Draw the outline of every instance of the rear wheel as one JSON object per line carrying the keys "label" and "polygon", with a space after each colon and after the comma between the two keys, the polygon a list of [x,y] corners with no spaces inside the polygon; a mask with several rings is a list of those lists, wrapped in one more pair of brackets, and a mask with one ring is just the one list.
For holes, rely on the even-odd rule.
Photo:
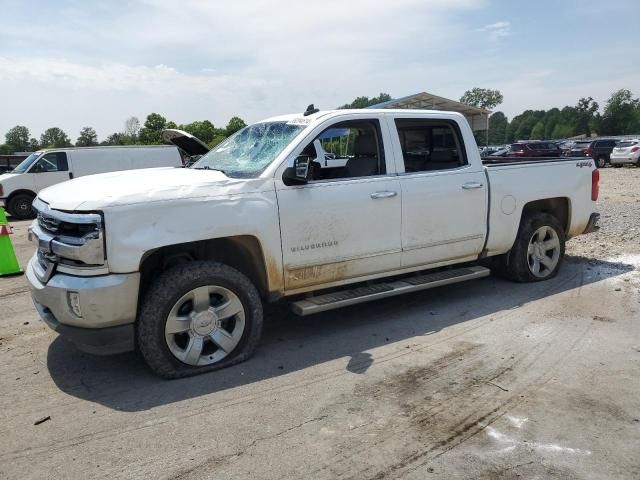
{"label": "rear wheel", "polygon": [[159,375],[166,378],[175,378],[193,375],[226,367],[241,362],[248,358],[257,345],[262,329],[262,304],[256,288],[243,274],[232,268],[216,262],[189,262],[174,267],[161,274],[145,296],[139,317],[137,335],[139,348],[146,362]]}
{"label": "rear wheel", "polygon": [[599,169],[600,168],[604,168],[606,167],[608,163],[606,157],[604,156],[600,156],[596,159],[596,163]]}
{"label": "rear wheel", "polygon": [[522,219],[519,231],[512,249],[500,259],[499,272],[511,280],[519,282],[530,282],[546,280],[555,276],[559,269],[565,252],[565,233],[558,220],[552,215],[545,213],[533,213]]}
{"label": "rear wheel", "polygon": [[21,220],[27,219],[35,217],[35,212],[32,207],[34,196],[26,193],[21,193],[12,197],[8,202],[7,209],[14,219]]}

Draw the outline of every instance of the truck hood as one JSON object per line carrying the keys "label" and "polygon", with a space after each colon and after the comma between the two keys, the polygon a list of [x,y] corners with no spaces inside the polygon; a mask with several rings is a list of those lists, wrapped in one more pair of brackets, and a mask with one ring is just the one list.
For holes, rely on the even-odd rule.
{"label": "truck hood", "polygon": [[49,204],[52,209],[71,211],[76,210],[85,211],[100,210],[106,207],[129,205],[179,199],[225,195],[259,190],[256,186],[257,180],[264,184],[264,179],[247,180],[229,178],[220,171],[210,170],[197,170],[185,168],[164,167],[158,168],[121,171],[82,177],[46,188],[39,193],[39,198]]}

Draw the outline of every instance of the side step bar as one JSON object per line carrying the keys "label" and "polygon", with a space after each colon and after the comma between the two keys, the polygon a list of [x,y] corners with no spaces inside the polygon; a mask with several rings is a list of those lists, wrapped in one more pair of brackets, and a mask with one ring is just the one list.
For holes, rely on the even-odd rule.
{"label": "side step bar", "polygon": [[388,283],[382,283],[310,297],[291,303],[292,311],[297,314],[303,316],[388,297],[432,288],[488,276],[491,272],[487,268],[479,266],[455,269],[423,274],[424,275],[408,277]]}

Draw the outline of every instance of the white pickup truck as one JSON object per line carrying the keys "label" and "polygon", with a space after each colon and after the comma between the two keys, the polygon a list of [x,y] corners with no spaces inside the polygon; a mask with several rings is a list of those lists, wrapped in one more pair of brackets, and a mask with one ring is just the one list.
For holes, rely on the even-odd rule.
{"label": "white pickup truck", "polygon": [[170,168],[117,172],[81,178],[43,190],[33,203],[39,215],[29,230],[37,249],[26,270],[36,308],[48,325],[84,350],[96,353],[115,353],[138,348],[151,368],[162,377],[173,378],[222,368],[246,359],[257,346],[263,323],[263,302],[286,301],[301,315],[486,276],[493,270],[519,282],[544,280],[554,276],[560,267],[566,239],[597,229],[598,215],[595,211],[599,174],[591,159],[501,159],[496,164],[483,164],[467,121],[460,114],[440,111],[366,110],[314,111],[271,118],[245,128],[202,157],[192,168]]}

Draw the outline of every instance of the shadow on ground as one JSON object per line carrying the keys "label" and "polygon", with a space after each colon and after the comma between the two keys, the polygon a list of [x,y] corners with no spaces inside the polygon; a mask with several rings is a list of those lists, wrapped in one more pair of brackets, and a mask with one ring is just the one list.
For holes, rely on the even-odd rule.
{"label": "shadow on ground", "polygon": [[166,381],[155,376],[136,353],[105,357],[84,354],[68,342],[58,337],[49,347],[47,359],[50,374],[57,386],[66,393],[120,411],[139,411],[265,380],[339,358],[350,358],[345,369],[356,374],[365,373],[375,360],[368,351],[385,344],[407,340],[417,336],[429,335],[453,325],[520,306],[532,301],[623,274],[635,268],[631,265],[591,260],[583,257],[568,257],[558,278],[534,284],[515,284],[492,277],[378,301],[306,317],[298,317],[278,306],[267,309],[263,339],[253,357],[242,364],[220,371],[180,380]]}

